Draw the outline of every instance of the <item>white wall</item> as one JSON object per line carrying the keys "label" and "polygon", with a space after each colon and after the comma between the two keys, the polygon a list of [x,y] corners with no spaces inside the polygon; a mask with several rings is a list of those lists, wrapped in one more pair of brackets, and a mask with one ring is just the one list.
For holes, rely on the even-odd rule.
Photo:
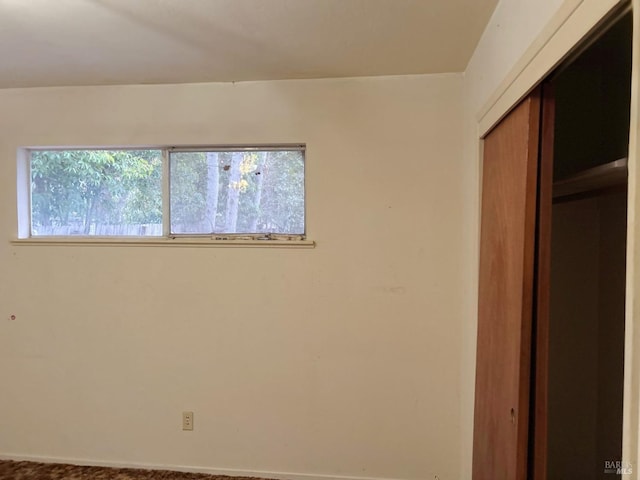
{"label": "white wall", "polygon": [[[6,90],[0,92],[0,333],[0,455],[68,458],[126,464],[141,463],[258,471],[375,477],[454,480],[460,478],[461,328],[470,328],[473,267],[468,265],[472,216],[475,168],[462,154],[462,75],[310,81]],[[17,246],[8,241],[16,235],[16,149],[21,146],[64,145],[238,144],[306,142],[307,146],[308,234],[318,245],[312,250],[222,248]],[[182,410],[195,410],[195,431],[181,432]]]}
{"label": "white wall", "polygon": [[475,120],[478,112],[489,99],[502,81],[562,5],[565,0],[500,0],[465,71],[465,91],[467,106],[467,117]]}

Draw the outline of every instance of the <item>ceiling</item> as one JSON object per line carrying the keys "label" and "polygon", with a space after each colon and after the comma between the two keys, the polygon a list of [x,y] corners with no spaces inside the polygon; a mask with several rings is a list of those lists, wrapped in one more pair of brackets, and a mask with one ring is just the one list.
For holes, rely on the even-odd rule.
{"label": "ceiling", "polygon": [[463,71],[498,0],[0,0],[0,88],[45,86],[170,83],[419,74]]}

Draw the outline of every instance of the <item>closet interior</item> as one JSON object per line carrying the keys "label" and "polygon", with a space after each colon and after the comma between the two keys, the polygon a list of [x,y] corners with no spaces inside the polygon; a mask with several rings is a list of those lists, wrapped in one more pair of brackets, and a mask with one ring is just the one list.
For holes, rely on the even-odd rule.
{"label": "closet interior", "polygon": [[553,135],[553,179],[551,217],[547,355],[546,444],[546,479],[551,480],[617,478],[622,451],[626,236],[627,208],[627,160],[630,114],[632,17],[628,11],[558,70],[544,86],[543,94],[551,93],[554,102]]}

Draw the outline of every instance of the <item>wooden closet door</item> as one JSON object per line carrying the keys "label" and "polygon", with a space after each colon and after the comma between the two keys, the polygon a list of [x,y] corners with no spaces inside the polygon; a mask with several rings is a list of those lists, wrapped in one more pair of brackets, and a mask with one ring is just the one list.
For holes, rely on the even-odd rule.
{"label": "wooden closet door", "polygon": [[531,364],[531,334],[533,299],[534,255],[536,240],[536,219],[538,150],[540,123],[540,94],[536,91],[524,100],[487,135],[484,143],[481,222],[478,328],[473,454],[473,480],[525,480],[527,475],[529,396]]}
{"label": "wooden closet door", "polygon": [[529,434],[531,445],[529,462],[533,463],[528,468],[531,480],[547,480],[548,419],[549,334],[550,318],[551,242],[553,187],[553,170],[555,115],[555,95],[552,83],[545,83],[542,88],[540,142],[538,181],[537,233],[535,289],[535,314],[532,325],[533,330],[532,383],[534,389],[530,396],[533,403],[529,409],[533,416],[529,424],[533,429]]}

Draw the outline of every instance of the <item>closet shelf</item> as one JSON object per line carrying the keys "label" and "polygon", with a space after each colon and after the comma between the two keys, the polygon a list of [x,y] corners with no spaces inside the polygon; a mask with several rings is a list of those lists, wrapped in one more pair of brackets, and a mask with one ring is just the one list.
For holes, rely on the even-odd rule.
{"label": "closet shelf", "polygon": [[628,164],[627,157],[582,171],[567,178],[554,182],[553,187],[553,197],[557,198],[591,191],[595,191],[611,187],[623,185],[627,184],[628,168]]}

